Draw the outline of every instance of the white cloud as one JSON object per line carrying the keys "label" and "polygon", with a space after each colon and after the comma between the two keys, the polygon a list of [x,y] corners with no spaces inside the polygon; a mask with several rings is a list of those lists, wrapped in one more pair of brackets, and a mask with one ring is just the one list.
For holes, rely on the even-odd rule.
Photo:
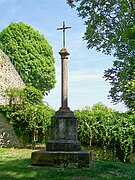
{"label": "white cloud", "polygon": [[72,82],[83,82],[81,83],[85,82],[92,81],[98,80],[97,81],[101,80],[102,74],[99,72],[92,73],[90,72],[85,71],[87,72],[83,71],[74,71],[76,72],[71,72],[69,76],[69,81]]}

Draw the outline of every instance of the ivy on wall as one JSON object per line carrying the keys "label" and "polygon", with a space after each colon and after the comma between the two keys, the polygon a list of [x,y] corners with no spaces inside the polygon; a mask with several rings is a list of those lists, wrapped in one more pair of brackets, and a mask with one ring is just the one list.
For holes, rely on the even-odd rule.
{"label": "ivy on wall", "polygon": [[54,110],[47,106],[43,104],[42,100],[43,96],[41,91],[31,86],[26,86],[26,87],[19,89],[21,88],[8,88],[6,91],[6,95],[8,96],[9,100],[9,105],[1,106],[0,105],[0,110],[6,118],[14,128],[15,131],[18,136],[23,142],[24,143],[32,143],[33,145],[37,142],[41,142],[45,141],[45,138],[48,138],[48,134],[49,130],[48,130],[51,124],[51,118],[55,112]]}

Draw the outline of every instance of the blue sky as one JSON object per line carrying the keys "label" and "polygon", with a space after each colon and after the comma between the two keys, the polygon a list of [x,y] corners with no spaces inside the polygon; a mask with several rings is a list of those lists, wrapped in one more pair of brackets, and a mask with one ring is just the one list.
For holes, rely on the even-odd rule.
{"label": "blue sky", "polygon": [[107,97],[110,86],[108,81],[107,83],[103,77],[102,79],[104,70],[112,66],[114,58],[95,51],[94,49],[86,49],[87,43],[82,40],[83,34],[85,32],[85,28],[83,20],[77,16],[77,13],[75,9],[71,9],[66,3],[66,0],[0,0],[0,32],[4,28],[8,26],[12,22],[19,22],[21,21],[31,26],[40,32],[40,34],[44,34],[47,40],[52,46],[55,60],[56,74],[57,83],[55,87],[45,99],[50,105],[52,107],[57,110],[61,105],[61,83],[61,62],[60,57],[58,53],[62,47],[62,32],[56,30],[57,28],[62,26],[62,22],[65,21],[67,26],[71,26],[71,29],[67,30],[66,35],[66,46],[70,54],[68,63],[69,67],[69,90],[68,96],[69,102],[69,106],[72,110],[77,109],[81,109],[87,106],[91,106],[96,103],[101,102],[108,106],[120,111],[124,111],[125,109],[123,104],[119,104],[114,106],[111,102]]}

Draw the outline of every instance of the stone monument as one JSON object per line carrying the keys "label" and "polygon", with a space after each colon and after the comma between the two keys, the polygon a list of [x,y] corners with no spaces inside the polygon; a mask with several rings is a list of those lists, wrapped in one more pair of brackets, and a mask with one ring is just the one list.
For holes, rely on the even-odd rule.
{"label": "stone monument", "polygon": [[92,152],[90,151],[82,151],[81,148],[81,144],[79,140],[78,141],[77,128],[77,119],[74,115],[73,113],[68,106],[68,58],[69,54],[66,48],[65,47],[65,30],[72,27],[67,27],[65,26],[65,22],[63,22],[63,27],[61,28],[56,29],[59,30],[63,30],[63,47],[60,51],[59,53],[61,57],[61,106],[52,119],[51,130],[51,134],[50,141],[48,141],[46,146],[46,150],[37,151],[32,153],[32,165],[46,165],[53,166],[62,165],[67,166],[70,164],[77,164],[79,168],[84,166],[89,167],[91,160]]}

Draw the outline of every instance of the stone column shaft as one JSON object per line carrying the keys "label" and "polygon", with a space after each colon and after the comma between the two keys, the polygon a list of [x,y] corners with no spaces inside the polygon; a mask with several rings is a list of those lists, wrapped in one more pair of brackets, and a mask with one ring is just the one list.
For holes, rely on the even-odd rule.
{"label": "stone column shaft", "polygon": [[65,109],[66,108],[68,107],[68,56],[69,54],[65,48],[62,48],[60,52],[59,53],[61,56],[61,107]]}
{"label": "stone column shaft", "polygon": [[61,84],[62,88],[61,86],[61,96],[62,94],[61,103],[61,107],[64,108],[68,107],[68,59],[64,57],[64,59],[62,59],[61,63],[62,69],[61,67],[62,70],[61,75],[62,73],[61,78],[62,76],[61,82],[62,86]]}

